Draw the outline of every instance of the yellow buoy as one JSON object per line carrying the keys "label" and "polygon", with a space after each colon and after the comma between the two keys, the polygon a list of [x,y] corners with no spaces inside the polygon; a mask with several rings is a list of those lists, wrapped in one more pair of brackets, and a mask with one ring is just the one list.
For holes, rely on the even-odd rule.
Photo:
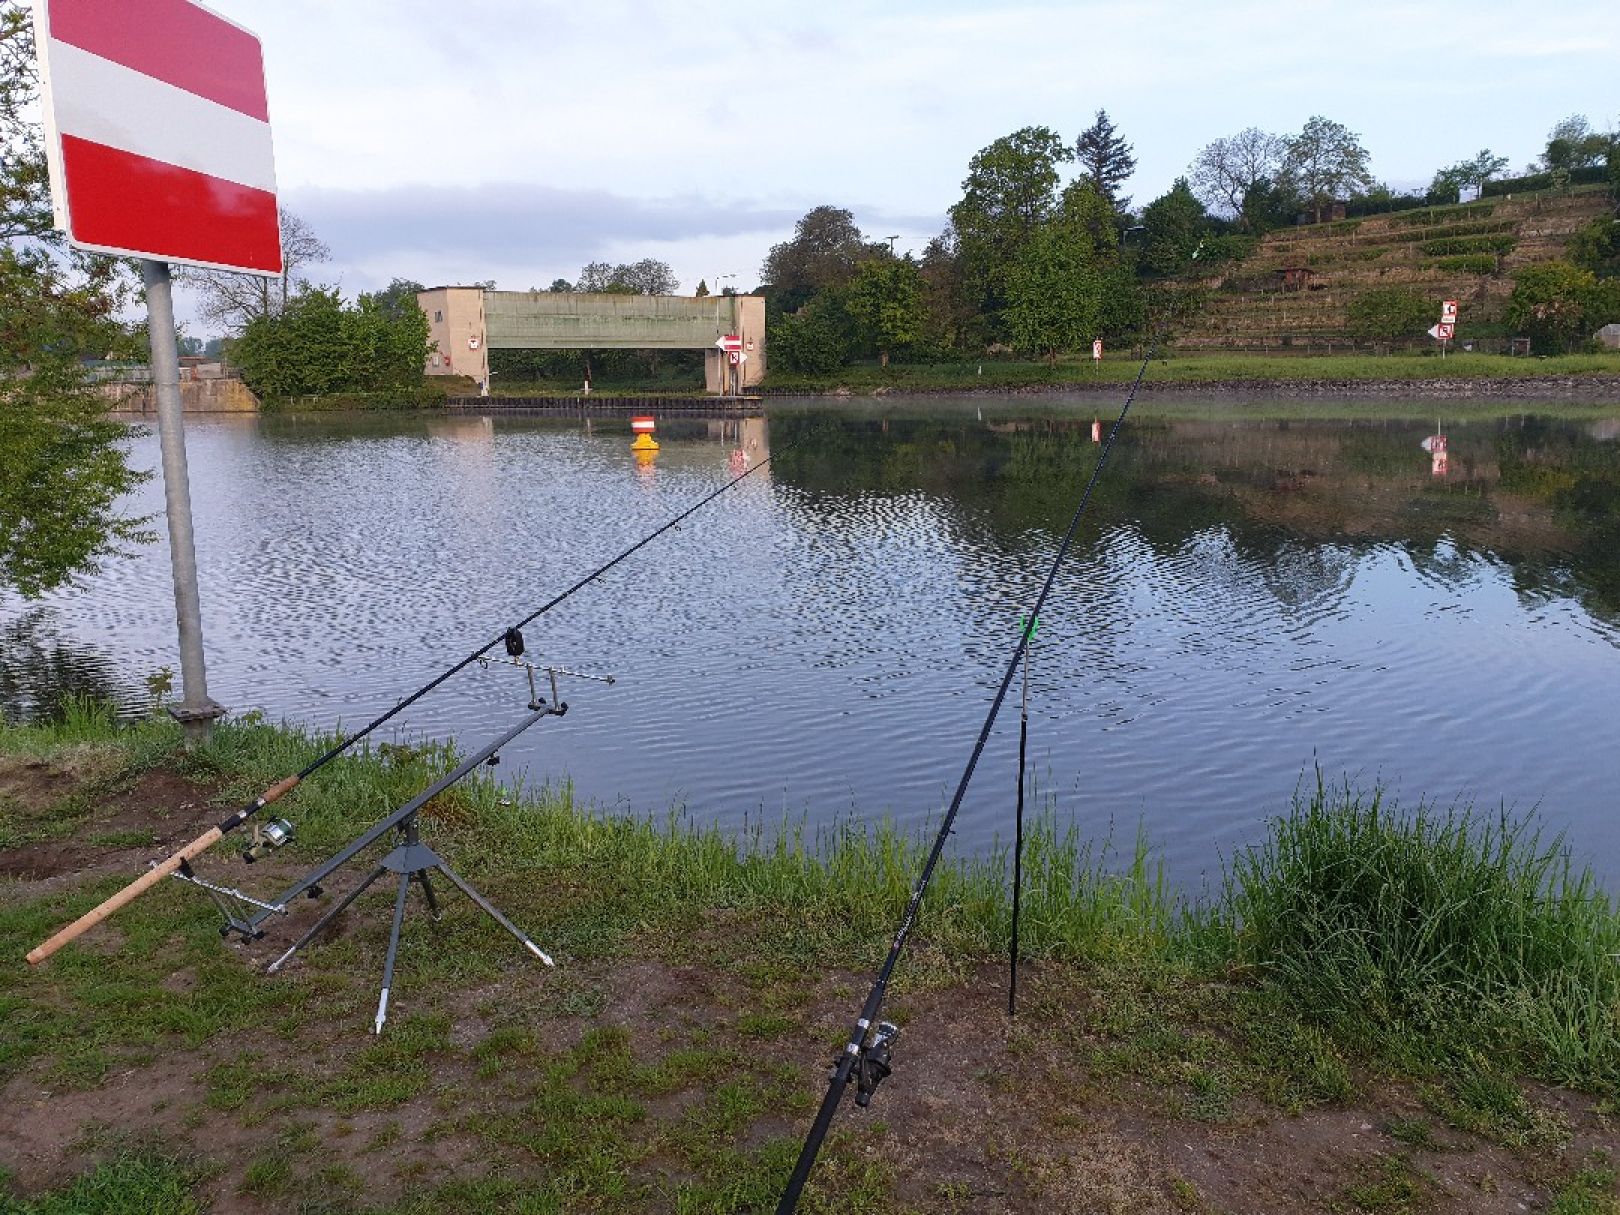
{"label": "yellow buoy", "polygon": [[643,433],[636,436],[632,444],[632,450],[638,452],[654,452],[659,450],[659,444],[651,435]]}

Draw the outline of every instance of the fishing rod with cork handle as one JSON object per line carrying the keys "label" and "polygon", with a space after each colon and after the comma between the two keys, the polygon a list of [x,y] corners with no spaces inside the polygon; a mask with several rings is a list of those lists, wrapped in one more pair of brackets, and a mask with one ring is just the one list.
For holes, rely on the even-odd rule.
{"label": "fishing rod with cork handle", "polygon": [[914,927],[925,896],[995,722],[1032,641],[1034,622],[1038,621],[1094,491],[1139,390],[1158,344],[1151,342],[1119,414],[1115,420],[1039,592],[1019,630],[1018,639],[888,951],[833,1070],[828,1087],[776,1210],[777,1215],[793,1215],[846,1089],[853,1082],[857,1087],[856,1105],[867,1107],[879,1084],[891,1074],[893,1051],[901,1031],[894,1025],[879,1018],[895,968]]}
{"label": "fishing rod with cork handle", "polygon": [[26,955],[29,965],[37,965],[182,868],[228,834],[240,828],[262,810],[286,796],[302,782],[442,684],[503,644],[508,655],[517,658],[525,649],[521,629],[541,617],[764,467],[786,446],[766,456],[546,602],[541,607],[398,702],[361,729],[345,737],[298,772],[279,781],[131,883],[51,936]]}

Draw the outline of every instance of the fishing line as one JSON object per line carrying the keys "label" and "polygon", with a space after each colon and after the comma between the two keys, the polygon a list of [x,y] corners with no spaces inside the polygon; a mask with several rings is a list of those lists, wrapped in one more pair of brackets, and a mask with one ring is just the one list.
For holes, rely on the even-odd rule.
{"label": "fishing line", "polygon": [[[893,941],[841,1054],[823,1100],[777,1209],[777,1215],[792,1215],[849,1082],[857,1083],[857,1104],[866,1107],[878,1085],[890,1074],[892,1049],[900,1031],[889,1022],[877,1022],[894,969],[915,924],[917,915],[999,712],[1030,643],[1033,629],[1021,626],[1017,642],[953,796],[939,828]],[[1158,342],[1150,343],[1121,410],[1112,427],[1027,619],[1037,621],[1139,390]]]}
{"label": "fishing line", "polygon": [[517,658],[525,651],[521,629],[534,622],[772,462],[776,455],[796,445],[789,441],[761,459],[547,601],[542,606],[398,702],[362,728],[344,738],[298,772],[273,785],[185,847],[45,941],[26,956],[29,964],[37,964],[205,851],[222,836],[240,827],[259,811],[283,797],[303,781],[455,675],[503,644],[508,657]]}

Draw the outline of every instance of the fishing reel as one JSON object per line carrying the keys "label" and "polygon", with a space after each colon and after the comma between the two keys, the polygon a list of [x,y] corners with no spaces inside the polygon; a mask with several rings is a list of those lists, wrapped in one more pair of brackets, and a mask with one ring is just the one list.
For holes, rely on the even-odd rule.
{"label": "fishing reel", "polygon": [[278,818],[262,823],[255,823],[251,842],[241,853],[242,860],[250,865],[262,857],[292,842],[296,834],[294,826],[289,820]]}
{"label": "fishing reel", "polygon": [[863,1109],[868,1106],[878,1087],[892,1072],[892,1054],[900,1034],[899,1028],[892,1023],[885,1021],[879,1023],[876,1029],[858,1050],[855,1064],[846,1080],[855,1084],[857,1089],[856,1104]]}

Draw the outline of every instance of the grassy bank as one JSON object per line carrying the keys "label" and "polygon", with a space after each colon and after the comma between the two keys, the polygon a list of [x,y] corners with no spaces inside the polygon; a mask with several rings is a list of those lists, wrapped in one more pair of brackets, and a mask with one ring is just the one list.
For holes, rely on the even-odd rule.
{"label": "grassy bank", "polygon": [[[1144,379],[1149,383],[1200,385],[1275,383],[1284,385],[1324,382],[1419,382],[1474,379],[1499,380],[1620,376],[1620,354],[1575,355],[1536,359],[1479,354],[1459,354],[1446,358],[1414,354],[1322,356],[1176,355],[1154,359]],[[827,375],[805,376],[772,369],[767,381],[771,391],[821,393],[843,389],[857,393],[877,391],[926,392],[1063,389],[1111,386],[1135,379],[1142,352],[1118,351],[1097,365],[1088,359],[1061,359],[1054,364],[993,359],[944,364],[892,365],[860,364]]]}
{"label": "grassy bank", "polygon": [[[558,959],[546,972],[452,893],[437,926],[411,898],[388,1030],[369,1035],[392,891],[364,899],[284,974],[260,971],[366,868],[335,878],[321,903],[302,902],[260,942],[222,946],[207,899],[173,882],[34,971],[21,953],[239,801],[313,757],[324,740],[250,719],[221,727],[206,747],[187,753],[167,723],[116,729],[104,714],[80,707],[55,726],[0,728],[0,976],[1,1193],[20,1211],[750,1211],[770,1208],[825,1083],[825,1069],[899,918],[920,861],[919,841],[883,826],[728,836],[683,822],[600,818],[563,790],[514,791],[485,780],[446,793],[424,813],[424,836]],[[1145,848],[1118,854],[1046,823],[1026,858],[1025,979],[1018,1021],[1005,1018],[1002,965],[1009,918],[1004,854],[943,867],[886,1012],[904,1027],[895,1075],[866,1112],[846,1103],[804,1211],[1483,1210],[1510,1196],[1567,1213],[1616,1211],[1609,1159],[1620,1099],[1620,924],[1611,905],[1525,824],[1399,809],[1350,789],[1316,786],[1234,863],[1225,888],[1192,905],[1166,891]],[[452,757],[432,746],[386,748],[332,765],[289,800],[299,841],[248,871],[221,848],[198,867],[221,882],[271,892],[443,771]]]}

